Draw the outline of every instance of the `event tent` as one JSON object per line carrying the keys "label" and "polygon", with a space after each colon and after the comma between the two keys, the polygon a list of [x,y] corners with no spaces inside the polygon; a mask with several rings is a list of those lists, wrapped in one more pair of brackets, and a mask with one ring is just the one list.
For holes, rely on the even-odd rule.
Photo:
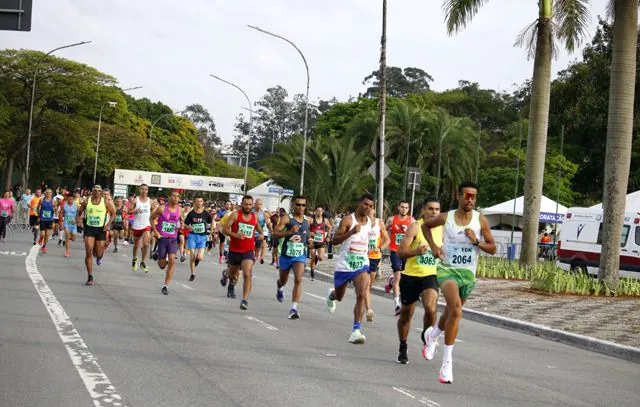
{"label": "event tent", "polygon": [[[625,212],[640,212],[640,191],[636,191],[627,195],[626,197]],[[601,203],[590,207],[590,209],[596,209],[603,210],[603,204]]]}
{"label": "event tent", "polygon": [[285,190],[272,180],[269,180],[248,191],[248,194],[252,196],[254,199],[262,199],[264,204],[264,209],[270,211],[274,211],[281,207],[283,207],[289,210],[290,204],[290,198],[293,192]]}
{"label": "event tent", "polygon": [[[514,200],[510,200],[484,209],[481,211],[485,216],[493,218],[492,226],[498,223],[496,217],[503,215],[513,215],[514,211],[514,202],[515,200],[515,215],[518,217],[522,217],[524,208],[524,197],[522,196]],[[540,222],[547,223],[561,223],[567,211],[566,207],[545,196],[542,196],[540,211]],[[511,223],[509,218],[505,216],[504,219],[507,219],[509,224]]]}

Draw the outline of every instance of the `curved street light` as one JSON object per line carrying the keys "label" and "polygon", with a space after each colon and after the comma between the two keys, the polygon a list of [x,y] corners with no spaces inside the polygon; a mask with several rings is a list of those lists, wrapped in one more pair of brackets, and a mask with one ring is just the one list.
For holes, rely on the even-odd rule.
{"label": "curved street light", "polygon": [[304,180],[306,157],[307,132],[308,124],[309,89],[310,87],[310,77],[308,63],[302,51],[290,40],[282,36],[270,32],[255,26],[248,25],[249,28],[256,30],[260,32],[280,39],[288,43],[295,48],[302,58],[305,66],[307,78],[305,105],[305,116],[303,136],[304,138],[303,142],[302,161],[300,183],[300,194],[302,195],[304,191]]}
{"label": "curved street light", "polygon": [[38,71],[41,63],[49,56],[55,52],[59,50],[78,46],[86,44],[91,43],[91,41],[83,41],[81,42],[58,47],[53,49],[40,58],[36,64],[33,79],[31,93],[31,97],[29,113],[28,134],[27,146],[26,169],[26,186],[29,182],[30,168],[30,150],[32,130],[33,114],[35,95],[36,83]]}
{"label": "curved street light", "polygon": [[150,151],[150,147],[152,139],[153,131],[154,128],[159,121],[164,118],[171,116],[175,116],[180,114],[184,111],[177,111],[179,112],[174,112],[163,114],[160,116],[154,121],[150,130],[148,146],[148,151]]}
{"label": "curved street light", "polygon": [[247,148],[245,168],[244,179],[244,193],[246,196],[247,189],[249,160],[250,154],[251,138],[253,126],[253,111],[251,110],[252,104],[248,96],[244,90],[238,86],[232,83],[212,74],[208,75],[215,79],[216,79],[233,87],[240,91],[244,96],[247,101],[249,109],[250,116],[249,127],[249,136],[247,142]]}

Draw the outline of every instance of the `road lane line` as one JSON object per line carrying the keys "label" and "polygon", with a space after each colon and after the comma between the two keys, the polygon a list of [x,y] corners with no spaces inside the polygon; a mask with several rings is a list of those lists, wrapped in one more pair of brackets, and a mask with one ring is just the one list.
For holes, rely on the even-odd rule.
{"label": "road lane line", "polygon": [[400,393],[413,399],[416,399],[416,397],[411,394],[406,390],[402,388],[399,388],[394,386],[393,389],[394,390]]}
{"label": "road lane line", "polygon": [[185,284],[181,284],[183,287],[189,290],[195,290],[195,289]]}
{"label": "road lane line", "polygon": [[61,340],[65,346],[73,365],[77,371],[96,407],[105,406],[124,406],[122,399],[109,379],[98,363],[97,359],[92,353],[73,325],[71,319],[53,293],[38,270],[36,262],[39,246],[33,246],[25,260],[26,270],[33,284],[48,312]]}
{"label": "road lane line", "polygon": [[254,317],[250,316],[246,316],[244,317],[251,321],[257,322],[262,325],[269,330],[276,331],[280,330],[279,329],[269,324]]}
{"label": "road lane line", "polygon": [[325,301],[326,299],[325,297],[319,296],[308,292],[304,292],[304,294],[306,294],[312,297]]}

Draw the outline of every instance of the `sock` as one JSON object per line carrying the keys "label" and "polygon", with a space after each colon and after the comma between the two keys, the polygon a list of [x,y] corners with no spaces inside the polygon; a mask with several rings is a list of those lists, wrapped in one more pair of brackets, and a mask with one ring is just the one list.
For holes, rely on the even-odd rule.
{"label": "sock", "polygon": [[395,297],[394,298],[395,304],[396,306],[400,306],[400,298],[401,297],[397,296]]}
{"label": "sock", "polygon": [[441,335],[442,331],[442,329],[441,331],[437,325],[432,331],[430,334],[431,341],[432,340],[434,340]]}
{"label": "sock", "polygon": [[169,287],[165,284],[163,284],[163,288],[167,287],[165,288],[167,288]]}
{"label": "sock", "polygon": [[451,363],[452,359],[452,353],[454,345],[446,345],[445,343],[444,347],[443,364]]}
{"label": "sock", "polygon": [[292,309],[298,310],[297,309],[297,302],[292,302]]}
{"label": "sock", "polygon": [[283,292],[284,290],[284,286],[280,287],[278,289],[279,292]]}
{"label": "sock", "polygon": [[360,322],[354,322],[353,326],[353,330],[359,330],[361,326]]}
{"label": "sock", "polygon": [[335,291],[331,291],[331,293],[329,295],[329,299],[333,301],[336,300],[335,293]]}

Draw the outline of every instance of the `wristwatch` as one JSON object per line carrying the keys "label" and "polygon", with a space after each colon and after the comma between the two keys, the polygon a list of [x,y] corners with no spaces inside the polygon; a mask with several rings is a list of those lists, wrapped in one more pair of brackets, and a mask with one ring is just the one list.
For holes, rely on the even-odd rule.
{"label": "wristwatch", "polygon": [[478,240],[474,243],[472,243],[472,245],[477,246],[479,245],[480,241]]}

